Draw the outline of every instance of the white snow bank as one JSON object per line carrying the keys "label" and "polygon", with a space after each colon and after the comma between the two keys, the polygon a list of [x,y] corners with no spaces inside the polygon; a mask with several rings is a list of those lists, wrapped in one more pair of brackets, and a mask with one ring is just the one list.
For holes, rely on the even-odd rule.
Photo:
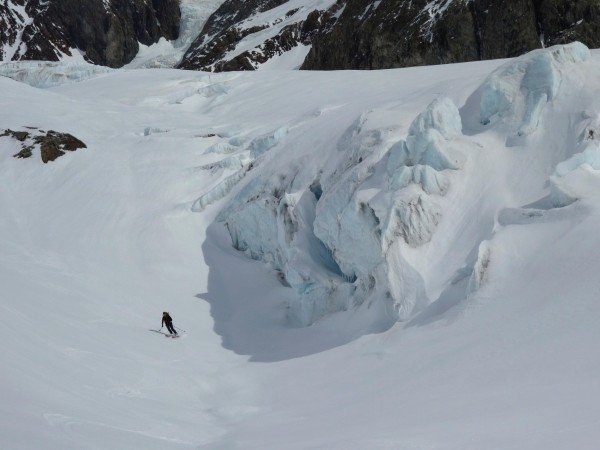
{"label": "white snow bank", "polygon": [[[449,185],[446,171],[460,169],[466,158],[457,147],[462,126],[458,109],[450,99],[442,98],[434,101],[412,122],[407,139],[397,142],[378,160],[368,159],[358,163],[331,186],[325,185],[323,197],[318,203],[314,230],[316,235],[331,251],[340,268],[347,276],[357,278],[364,285],[372,285],[365,280],[373,279],[386,294],[387,301],[391,301],[398,319],[405,320],[415,312],[417,305],[425,303],[418,275],[406,280],[406,274],[412,272],[409,263],[402,259],[403,246],[418,247],[430,241],[443,212],[431,195],[444,195]],[[361,292],[361,296],[368,297],[369,293]],[[361,138],[362,127],[356,137]]]}

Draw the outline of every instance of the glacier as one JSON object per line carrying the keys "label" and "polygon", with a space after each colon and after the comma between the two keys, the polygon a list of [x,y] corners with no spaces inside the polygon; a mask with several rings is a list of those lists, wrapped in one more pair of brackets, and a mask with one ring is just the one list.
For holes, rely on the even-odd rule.
{"label": "glacier", "polygon": [[[259,71],[251,73],[212,74],[166,69],[95,71],[73,63],[15,63],[0,78],[0,306],[4,318],[1,331],[0,448],[284,449],[477,448],[594,448],[600,438],[598,397],[600,288],[597,231],[600,215],[598,138],[600,107],[597,97],[600,54],[570,43],[508,60],[366,72]],[[45,164],[38,158],[14,159],[21,146],[18,136],[2,130],[25,130],[29,127],[72,133],[88,146]],[[166,309],[182,332],[180,339],[167,339],[155,332]]]}
{"label": "glacier", "polygon": [[[463,120],[456,104],[448,97],[437,97],[413,119],[403,138],[397,139],[398,132],[379,126],[381,112],[373,110],[363,112],[335,143],[336,151],[320,166],[306,164],[300,159],[293,161],[285,174],[256,177],[237,193],[219,215],[219,220],[225,224],[235,248],[271,266],[283,284],[292,288],[298,294],[287,304],[287,318],[291,324],[307,326],[332,313],[352,309],[375,302],[380,305],[379,321],[395,320],[408,321],[433,302],[424,275],[411,262],[419,248],[428,247],[445,215],[444,198],[467,162],[470,154],[481,151],[473,138],[463,134]],[[579,43],[535,51],[507,63],[493,72],[466,102],[478,99],[476,107],[463,113],[469,128],[475,113],[479,116],[478,122],[485,127],[497,116],[509,132],[521,136],[531,134],[539,125],[546,103],[557,99],[564,79],[569,79],[575,66],[583,64],[591,58],[589,50]],[[558,175],[584,157],[589,164],[591,150],[557,166],[557,175],[545,179],[552,189],[550,195],[555,205],[568,204],[575,195]],[[465,295],[482,284],[489,251],[480,249],[480,256],[471,262],[472,280],[465,289]],[[222,182],[226,192],[233,190],[231,180],[241,181],[241,174]],[[219,199],[223,197],[214,190],[207,195]],[[230,157],[222,160],[221,165],[229,165]],[[278,139],[270,138],[277,145],[281,145]],[[208,202],[202,198],[202,209]],[[480,246],[475,239],[471,245]]]}

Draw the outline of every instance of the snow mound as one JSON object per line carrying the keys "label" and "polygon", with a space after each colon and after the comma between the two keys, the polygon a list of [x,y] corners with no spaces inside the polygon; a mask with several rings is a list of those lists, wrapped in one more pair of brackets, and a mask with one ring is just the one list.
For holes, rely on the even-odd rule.
{"label": "snow mound", "polygon": [[486,125],[498,120],[506,121],[510,127],[515,129],[518,135],[529,135],[537,129],[541,114],[547,103],[553,101],[559,94],[564,75],[575,66],[588,60],[590,56],[590,51],[585,45],[579,42],[566,45],[560,45],[531,52],[510,62],[498,69],[490,75],[480,90],[480,100],[479,119],[481,124]]}

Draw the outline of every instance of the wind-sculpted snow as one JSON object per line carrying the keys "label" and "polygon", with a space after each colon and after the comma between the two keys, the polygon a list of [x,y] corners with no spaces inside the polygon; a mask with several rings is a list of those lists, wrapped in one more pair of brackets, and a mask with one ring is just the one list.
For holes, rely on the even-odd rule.
{"label": "wind-sculpted snow", "polygon": [[497,119],[503,120],[520,135],[528,135],[536,130],[542,113],[547,103],[553,101],[559,94],[563,77],[568,73],[572,65],[582,63],[590,58],[590,50],[578,41],[571,44],[534,51],[506,64],[491,75],[481,89],[480,114],[480,122],[485,126]]}
{"label": "wind-sculpted snow", "polygon": [[197,212],[201,212],[208,206],[224,198],[245,175],[249,168],[247,167],[243,167],[238,170],[221,181],[213,188],[198,198],[192,205],[192,211]]}

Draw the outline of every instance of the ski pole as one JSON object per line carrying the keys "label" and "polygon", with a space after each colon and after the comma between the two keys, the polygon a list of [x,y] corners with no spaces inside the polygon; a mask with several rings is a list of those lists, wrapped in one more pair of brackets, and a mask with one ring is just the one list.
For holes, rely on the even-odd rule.
{"label": "ski pole", "polygon": [[180,331],[184,332],[188,332],[185,330],[181,329],[177,327],[173,327]]}

